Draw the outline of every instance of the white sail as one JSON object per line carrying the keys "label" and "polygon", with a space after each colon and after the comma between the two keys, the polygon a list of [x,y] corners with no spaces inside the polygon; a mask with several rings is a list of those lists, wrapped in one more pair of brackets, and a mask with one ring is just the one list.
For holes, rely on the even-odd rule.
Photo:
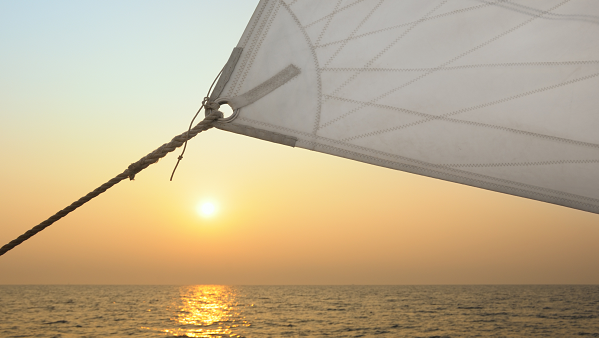
{"label": "white sail", "polygon": [[599,1],[593,0],[444,0],[261,0],[244,33],[214,96],[218,102],[229,102],[237,110],[232,119],[218,124],[219,128],[272,141],[427,176],[599,213]]}

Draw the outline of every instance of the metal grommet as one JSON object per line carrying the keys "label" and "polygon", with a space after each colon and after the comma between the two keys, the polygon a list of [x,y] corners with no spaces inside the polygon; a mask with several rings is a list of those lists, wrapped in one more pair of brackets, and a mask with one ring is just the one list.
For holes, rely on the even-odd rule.
{"label": "metal grommet", "polygon": [[[233,109],[233,114],[230,115],[230,116],[218,119],[219,122],[230,122],[236,118],[238,116],[240,108],[236,109]],[[214,101],[214,102],[222,106],[222,105],[226,104],[228,105],[228,99],[226,98],[219,98]],[[233,108],[230,105],[229,106],[229,107]]]}

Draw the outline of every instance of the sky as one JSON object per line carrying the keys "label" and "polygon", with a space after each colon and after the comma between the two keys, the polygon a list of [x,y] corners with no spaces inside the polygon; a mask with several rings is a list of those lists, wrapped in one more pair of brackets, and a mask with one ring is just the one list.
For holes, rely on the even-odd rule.
{"label": "sky", "polygon": [[[344,284],[599,284],[599,215],[406,173],[305,150],[292,148],[214,129],[193,138],[172,182],[168,181],[179,152],[175,152],[139,174],[134,182],[124,181],[0,258],[0,284],[225,284],[229,285]],[[238,42],[258,0],[181,1],[0,1],[0,140],[3,154],[0,169],[0,245],[7,243],[119,173],[146,154],[186,130],[208,88]],[[198,213],[198,206],[212,202],[216,212],[209,217]]]}

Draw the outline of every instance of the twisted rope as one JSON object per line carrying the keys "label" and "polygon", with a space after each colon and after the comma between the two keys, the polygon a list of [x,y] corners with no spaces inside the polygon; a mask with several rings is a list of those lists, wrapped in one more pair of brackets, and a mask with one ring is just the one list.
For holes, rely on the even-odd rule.
{"label": "twisted rope", "polygon": [[152,164],[157,162],[168,154],[184,144],[188,140],[194,137],[201,132],[212,128],[215,120],[222,117],[222,113],[216,110],[212,110],[206,117],[193,128],[175,137],[168,143],[164,144],[138,161],[132,164],[124,171],[67,207],[63,209],[17,238],[0,248],[0,256],[32,237],[65,216],[84,204],[107,190],[121,181],[127,179],[133,180],[137,174]]}

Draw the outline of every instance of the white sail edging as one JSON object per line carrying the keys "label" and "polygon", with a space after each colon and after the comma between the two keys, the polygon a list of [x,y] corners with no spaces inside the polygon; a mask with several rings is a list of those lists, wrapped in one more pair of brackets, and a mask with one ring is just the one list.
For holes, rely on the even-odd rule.
{"label": "white sail edging", "polygon": [[[528,1],[422,0],[261,0],[236,49],[238,54],[229,76],[215,99],[228,101],[237,108],[234,120],[215,124],[218,128],[287,145],[300,147],[390,168],[593,212],[599,214],[599,2],[577,0],[548,0],[532,4]],[[291,66],[299,71],[251,100],[240,99]]]}

